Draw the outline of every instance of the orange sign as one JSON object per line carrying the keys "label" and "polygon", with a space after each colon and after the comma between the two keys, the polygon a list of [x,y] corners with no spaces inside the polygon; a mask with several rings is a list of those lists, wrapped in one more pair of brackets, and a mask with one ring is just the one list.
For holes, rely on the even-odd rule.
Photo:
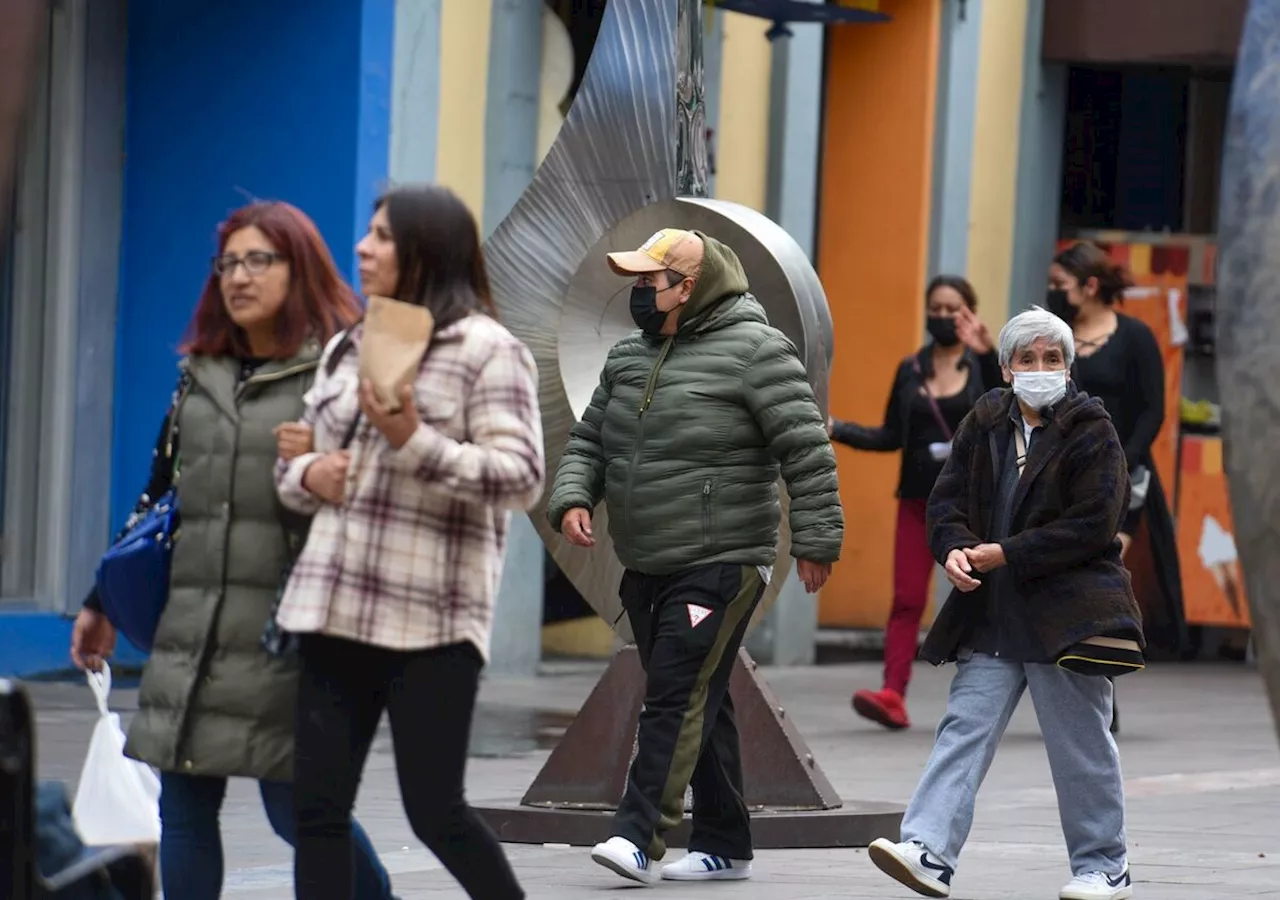
{"label": "orange sign", "polygon": [[1222,438],[1187,435],[1182,442],[1181,472],[1177,534],[1186,621],[1192,624],[1245,628],[1251,626],[1243,578],[1234,540],[1234,529],[1226,476],[1223,466]]}

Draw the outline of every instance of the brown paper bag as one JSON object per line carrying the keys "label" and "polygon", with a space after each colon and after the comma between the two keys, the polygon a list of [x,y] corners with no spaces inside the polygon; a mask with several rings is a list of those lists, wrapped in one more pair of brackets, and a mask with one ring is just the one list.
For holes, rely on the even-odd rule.
{"label": "brown paper bag", "polygon": [[413,383],[432,336],[434,321],[430,311],[424,307],[380,296],[371,296],[368,301],[359,356],[359,370],[361,381],[370,380],[380,401],[396,412],[400,407],[400,393],[404,386]]}

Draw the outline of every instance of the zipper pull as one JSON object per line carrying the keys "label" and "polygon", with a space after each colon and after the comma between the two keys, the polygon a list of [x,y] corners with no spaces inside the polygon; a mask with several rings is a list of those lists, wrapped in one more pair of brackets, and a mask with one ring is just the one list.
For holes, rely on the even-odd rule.
{"label": "zipper pull", "polygon": [[711,492],[710,483],[708,482],[704,482],[703,490],[702,492],[704,496],[708,496]]}

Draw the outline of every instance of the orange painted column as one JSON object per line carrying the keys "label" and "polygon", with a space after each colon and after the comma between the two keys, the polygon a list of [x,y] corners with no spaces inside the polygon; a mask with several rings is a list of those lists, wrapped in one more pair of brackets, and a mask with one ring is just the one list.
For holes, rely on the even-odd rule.
{"label": "orange painted column", "polygon": [[[923,341],[923,295],[926,273],[930,217],[930,190],[941,0],[880,0],[879,8],[893,18],[888,24],[830,27],[828,45],[817,264],[831,308],[835,333],[835,355],[831,382],[832,412],[836,417],[866,424],[880,424],[897,364]],[[822,626],[876,628],[884,626],[892,600],[892,568],[899,455],[857,452],[837,446],[846,527],[843,555],[820,598],[819,617]]]}

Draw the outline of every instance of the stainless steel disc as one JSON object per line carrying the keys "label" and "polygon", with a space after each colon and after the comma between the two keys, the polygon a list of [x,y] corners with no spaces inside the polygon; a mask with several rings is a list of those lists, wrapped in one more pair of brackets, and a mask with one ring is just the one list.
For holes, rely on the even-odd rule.
{"label": "stainless steel disc", "polygon": [[[778,225],[754,210],[728,201],[676,197],[679,57],[678,21],[683,0],[613,0],[608,4],[586,75],[560,133],[524,196],[486,244],[490,276],[502,320],[532,349],[538,364],[549,479],[553,476],[573,425],[588,403],[609,348],[633,329],[626,296],[630,283],[612,274],[605,261],[606,251],[635,248],[662,226],[701,230],[730,245],[741,258],[754,292],[773,323],[796,344],[825,415],[833,343],[831,319],[821,284],[803,251]],[[590,605],[628,641],[631,636],[616,594],[622,571],[607,535],[607,508],[598,508],[595,522],[596,546],[589,551],[567,545],[545,520],[545,499],[531,517],[555,560]],[[777,568],[756,620],[776,596],[790,565],[785,514]]]}

